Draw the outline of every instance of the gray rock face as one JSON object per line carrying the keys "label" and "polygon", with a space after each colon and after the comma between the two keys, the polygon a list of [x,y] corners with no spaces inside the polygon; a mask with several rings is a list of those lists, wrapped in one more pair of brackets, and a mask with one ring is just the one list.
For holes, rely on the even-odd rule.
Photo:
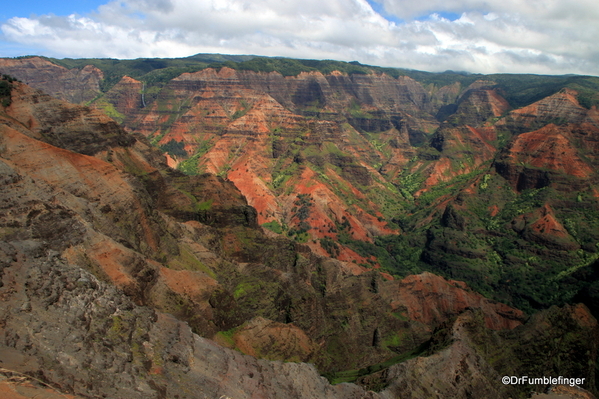
{"label": "gray rock face", "polygon": [[100,282],[94,276],[75,266],[69,266],[58,257],[47,257],[29,242],[5,243],[0,250],[1,258],[11,260],[3,263],[3,286],[0,293],[4,303],[1,315],[0,361],[3,367],[21,371],[60,386],[62,390],[87,395],[139,398],[157,397],[146,381],[140,377],[146,373],[143,355],[138,349],[147,338],[147,331],[154,317],[153,310],[134,306],[132,302],[115,288]]}

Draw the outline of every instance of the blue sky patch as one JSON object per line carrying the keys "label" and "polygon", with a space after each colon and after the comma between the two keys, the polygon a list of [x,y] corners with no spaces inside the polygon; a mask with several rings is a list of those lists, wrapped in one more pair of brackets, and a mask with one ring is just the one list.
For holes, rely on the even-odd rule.
{"label": "blue sky patch", "polygon": [[82,15],[86,14],[94,10],[99,6],[108,3],[109,0],[80,0],[74,1],[70,0],[52,1],[26,0],[6,1],[0,8],[0,21],[5,21],[13,17],[29,17],[34,14],[38,16],[48,14],[52,14],[60,16],[66,16],[75,13]]}
{"label": "blue sky patch", "polygon": [[438,11],[436,12],[431,12],[429,15],[418,18],[417,19],[422,21],[430,19],[430,15],[435,14],[439,15],[442,18],[446,19],[450,21],[454,21],[460,18],[462,14],[459,14],[451,12],[442,12]]}
{"label": "blue sky patch", "polygon": [[372,0],[367,0],[368,4],[369,3],[373,10],[386,19],[391,22],[393,22],[397,24],[401,24],[405,22],[405,21],[401,19],[394,15],[388,14],[385,10],[382,4]]}

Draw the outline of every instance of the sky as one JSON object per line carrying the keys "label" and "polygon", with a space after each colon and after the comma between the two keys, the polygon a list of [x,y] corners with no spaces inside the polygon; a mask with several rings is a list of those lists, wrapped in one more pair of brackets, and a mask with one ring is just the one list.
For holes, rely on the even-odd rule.
{"label": "sky", "polygon": [[104,57],[126,59],[152,57],[184,57],[200,53],[245,54],[312,59],[332,59],[373,65],[406,68],[435,72],[448,70],[487,73],[583,74],[599,76],[599,1],[595,0],[253,0],[47,0],[18,0],[0,7],[0,57],[42,55],[59,58]]}

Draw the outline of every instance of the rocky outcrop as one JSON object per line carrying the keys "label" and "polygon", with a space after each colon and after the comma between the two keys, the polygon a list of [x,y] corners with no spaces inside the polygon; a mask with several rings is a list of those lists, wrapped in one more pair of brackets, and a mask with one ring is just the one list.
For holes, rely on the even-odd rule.
{"label": "rocky outcrop", "polygon": [[336,72],[325,75],[319,72],[301,73],[296,76],[284,77],[277,73],[255,73],[247,71],[239,71],[235,75],[244,85],[267,93],[284,106],[302,114],[311,112],[309,108],[315,105],[324,108],[325,113],[339,111],[348,107],[353,100],[373,109],[382,109],[388,112],[407,112],[429,107],[430,101],[428,94],[421,84],[410,78],[405,76],[395,79],[387,75],[349,75]]}
{"label": "rocky outcrop", "polygon": [[564,89],[555,94],[530,105],[511,112],[497,123],[497,129],[508,129],[514,133],[520,133],[507,148],[503,151],[495,162],[496,170],[509,181],[514,188],[519,191],[550,186],[563,190],[584,190],[589,183],[596,181],[595,169],[597,164],[596,151],[599,134],[599,127],[596,108],[585,109],[578,103],[576,90]]}
{"label": "rocky outcrop", "polygon": [[511,222],[511,226],[513,230],[521,234],[529,240],[548,247],[571,251],[580,249],[580,245],[576,241],[556,218],[554,212],[547,203],[542,208],[538,209],[533,212],[520,215]]}
{"label": "rocky outcrop", "polygon": [[257,317],[237,328],[230,338],[223,335],[216,335],[217,342],[223,346],[238,350],[254,357],[272,360],[290,360],[304,362],[309,362],[315,355],[318,350],[318,345],[314,342],[300,329],[292,324],[280,323],[265,319],[261,317]]}
{"label": "rocky outcrop", "polygon": [[389,295],[391,306],[401,306],[406,308],[408,317],[429,326],[437,326],[444,321],[456,316],[468,309],[474,308],[483,310],[486,327],[494,330],[511,329],[521,325],[525,317],[522,312],[502,304],[491,301],[479,294],[470,290],[464,282],[449,281],[430,273],[410,276],[400,281],[386,283],[383,295]]}
{"label": "rocky outcrop", "polygon": [[494,82],[482,81],[477,81],[472,84],[459,96],[449,117],[431,137],[428,145],[420,149],[417,160],[410,165],[410,171],[420,173],[423,177],[423,182],[420,189],[413,194],[418,196],[439,184],[450,181],[458,176],[467,174],[479,169],[494,158],[497,152],[497,129],[491,123],[509,109],[509,105]]}
{"label": "rocky outcrop", "polygon": [[431,139],[429,148],[419,154],[419,160],[410,169],[414,171],[419,170],[426,177],[420,190],[415,193],[416,197],[438,184],[450,181],[458,176],[470,173],[481,168],[481,166],[494,158],[496,151],[494,144],[495,135],[493,129],[475,128],[470,126],[452,127],[446,125],[438,130]]}
{"label": "rocky outcrop", "polygon": [[578,124],[584,121],[589,111],[580,105],[577,99],[577,91],[567,88],[527,106],[512,111],[503,119],[497,123],[498,127],[505,127],[515,133],[519,133],[536,130],[549,123],[558,124],[571,123]]}
{"label": "rocky outcrop", "polygon": [[3,335],[3,367],[27,373],[59,385],[63,391],[82,393],[86,395],[103,393],[112,396],[142,397],[153,391],[147,383],[139,379],[139,371],[143,366],[139,358],[135,359],[134,348],[142,348],[143,336],[149,328],[153,315],[150,309],[134,308],[132,303],[115,289],[99,282],[95,277],[79,269],[65,267],[59,259],[47,257],[41,243],[36,241],[3,244],[2,255],[5,260],[3,274],[3,298],[8,305],[2,315]]}
{"label": "rocky outcrop", "polygon": [[[532,391],[542,392],[546,386],[529,384],[511,385],[502,383],[502,376],[528,376],[532,378],[556,375],[556,359],[574,360],[574,369],[560,369],[560,375],[584,379],[583,389],[595,391],[595,372],[582,365],[586,358],[592,362],[597,351],[597,343],[592,339],[585,340],[586,344],[579,348],[562,335],[565,329],[573,336],[597,337],[597,322],[583,305],[572,307],[554,308],[538,314],[527,323],[507,333],[494,333],[484,329],[484,318],[481,312],[468,311],[457,317],[453,325],[447,327],[447,332],[438,337],[449,346],[430,356],[416,358],[392,367],[383,376],[390,384],[386,391],[398,397],[407,396],[415,398],[443,397],[462,398],[473,397],[500,398],[530,395]],[[547,357],[548,350],[536,351],[543,346],[557,356]]]}
{"label": "rocky outcrop", "polygon": [[501,376],[486,360],[482,353],[478,349],[476,341],[480,332],[471,330],[480,328],[483,323],[479,315],[469,311],[459,316],[452,325],[447,326],[448,331],[446,337],[440,337],[441,340],[446,339],[449,346],[430,356],[412,359],[392,367],[385,373],[385,377],[390,384],[386,391],[397,397],[408,396],[414,398],[442,397],[463,398],[473,397],[498,398],[513,397],[517,390],[501,383]]}
{"label": "rocky outcrop", "polygon": [[[589,179],[596,179],[593,164],[588,162],[586,155],[588,150],[581,150],[574,142],[579,140],[573,132],[579,128],[571,126],[559,126],[550,124],[536,131],[520,134],[495,162],[495,168],[516,190],[520,191],[532,188],[540,188],[548,186],[553,186],[571,189],[580,189],[589,183]],[[588,127],[585,133],[586,137],[597,137],[599,133],[597,129]]]}
{"label": "rocky outcrop", "polygon": [[119,125],[104,114],[89,108],[76,105],[69,104],[54,98],[38,90],[34,90],[24,85],[15,85],[11,93],[12,101],[11,105],[4,109],[5,113],[3,119],[4,124],[33,138],[41,140],[54,146],[86,155],[93,155],[107,150],[112,147],[125,147],[132,146],[136,140],[130,135],[125,133]]}
{"label": "rocky outcrop", "polygon": [[127,76],[123,76],[123,78],[117,83],[100,98],[93,102],[92,107],[102,110],[106,114],[120,123],[122,123],[131,116],[136,114],[140,108],[145,108],[145,103],[144,84],[141,82]]}
{"label": "rocky outcrop", "polygon": [[0,72],[6,74],[16,77],[26,83],[51,95],[66,101],[77,104],[82,104],[90,101],[100,95],[100,83],[104,77],[103,72],[97,68],[89,65],[81,69],[69,69],[57,65],[44,58],[38,57],[32,57],[30,58],[21,58],[9,59],[5,58],[0,61]]}
{"label": "rocky outcrop", "polygon": [[97,396],[139,398],[155,398],[174,397],[187,398],[226,397],[247,398],[255,397],[284,398],[302,397],[311,398],[374,398],[358,386],[345,384],[333,387],[309,365],[258,360],[221,347],[192,333],[188,326],[170,316],[137,306],[119,290],[102,282],[75,265],[66,263],[54,254],[47,257],[39,242],[2,243],[0,253],[3,269],[3,285],[0,291],[5,306],[0,314],[2,339],[0,343],[0,366],[47,381],[66,393],[72,393],[86,397]]}
{"label": "rocky outcrop", "polygon": [[448,122],[454,125],[466,125],[474,127],[479,127],[492,118],[496,118],[501,116],[510,109],[510,105],[503,97],[495,82],[479,80],[471,84],[460,96],[456,104],[457,108],[454,114],[449,118]]}

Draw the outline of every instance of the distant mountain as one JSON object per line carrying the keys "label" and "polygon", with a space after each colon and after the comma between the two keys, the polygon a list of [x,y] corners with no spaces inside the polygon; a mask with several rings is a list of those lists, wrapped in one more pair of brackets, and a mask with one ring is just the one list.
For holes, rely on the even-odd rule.
{"label": "distant mountain", "polygon": [[[3,179],[0,231],[6,297],[12,307],[23,306],[23,312],[5,319],[6,351],[24,357],[1,366],[35,372],[79,395],[180,395],[194,379],[211,380],[205,395],[292,397],[292,392],[275,390],[287,377],[269,373],[270,363],[255,364],[217,346],[214,350],[242,382],[244,370],[272,382],[241,393],[219,383],[219,371],[203,368],[198,352],[210,346],[162,311],[187,322],[193,331],[222,345],[263,359],[311,362],[333,382],[353,381],[388,396],[430,397],[433,388],[448,397],[500,397],[526,395],[536,386],[502,386],[500,375],[569,374],[588,378],[587,389],[595,390],[594,367],[597,356],[597,323],[583,302],[597,315],[597,260],[599,256],[599,151],[598,77],[569,76],[432,74],[338,62],[253,57],[229,58],[202,55],[176,60],[53,60],[38,58],[0,59],[0,70],[60,99],[56,99],[6,77],[0,88]],[[66,322],[86,350],[71,354],[53,335],[45,341],[24,327],[32,317],[48,326]],[[302,397],[366,395],[360,388],[309,381],[314,370],[301,365]],[[127,374],[126,384],[102,373],[106,383],[94,383],[94,373],[114,369]],[[78,311],[101,297],[117,305],[109,311]],[[439,379],[434,363],[461,377],[449,386]],[[53,375],[51,361],[62,351],[72,356]],[[184,369],[190,375],[179,385],[170,385]],[[546,345],[555,345],[551,356],[539,361]],[[550,306],[527,321],[519,307],[530,314]],[[98,364],[89,363],[98,353],[108,353]],[[39,275],[51,273],[46,287]],[[81,323],[69,319],[70,314],[80,314]],[[555,343],[566,331],[570,338]],[[526,359],[513,360],[526,350]],[[177,339],[168,331],[181,331]]]}

